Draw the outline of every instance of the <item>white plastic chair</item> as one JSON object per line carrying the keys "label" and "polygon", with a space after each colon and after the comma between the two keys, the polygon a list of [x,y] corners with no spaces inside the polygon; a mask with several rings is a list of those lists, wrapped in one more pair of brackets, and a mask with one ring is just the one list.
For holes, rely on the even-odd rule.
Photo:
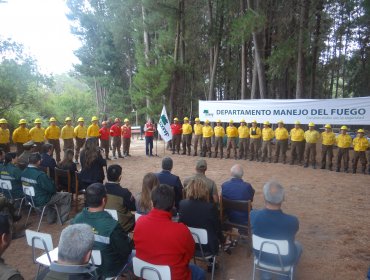
{"label": "white plastic chair", "polygon": [[212,274],[211,279],[214,279],[214,274],[216,262],[216,255],[214,255],[208,252],[204,252],[202,246],[200,245],[204,245],[208,244],[208,234],[206,230],[201,228],[188,227],[192,235],[195,242],[195,243],[199,244],[200,249],[195,251],[194,259],[194,263],[195,263],[195,259],[198,259],[204,261],[208,263],[209,260],[212,259]]}
{"label": "white plastic chair", "polygon": [[12,188],[12,184],[10,180],[0,179],[0,187],[3,193],[6,192],[7,192],[10,199],[16,201],[21,200],[18,212],[18,216],[20,213],[22,204],[23,204],[24,197],[13,199],[12,192],[11,194]]}
{"label": "white plastic chair", "polygon": [[[285,256],[289,254],[289,242],[286,240],[274,240],[260,237],[254,234],[252,236],[252,244],[254,249],[259,251],[258,256],[254,256],[253,276],[253,280],[255,279],[255,271],[258,270],[268,272],[274,274],[291,277],[289,278],[293,280],[294,269],[294,265],[284,265],[282,261],[282,256]],[[261,254],[263,253],[275,254],[279,262],[279,265],[273,265],[267,264],[261,261]]]}
{"label": "white plastic chair", "polygon": [[117,222],[118,220],[118,214],[117,210],[113,209],[103,209],[110,214]]}
{"label": "white plastic chair", "polygon": [[62,225],[62,223],[58,208],[56,205],[56,204],[49,205],[47,204],[43,206],[37,207],[35,205],[33,198],[35,196],[35,192],[34,187],[25,185],[23,185],[23,191],[26,197],[26,205],[28,202],[28,206],[30,207],[26,221],[25,226],[26,228],[28,221],[29,217],[32,209],[33,209],[37,212],[38,209],[42,207],[41,215],[37,229],[38,232],[40,228],[40,227],[44,214],[46,208],[49,207],[53,207],[56,211],[58,220],[61,225]]}
{"label": "white plastic chair", "polygon": [[133,261],[133,268],[135,276],[148,280],[171,280],[171,278],[170,267],[165,265],[155,265],[144,261],[134,256]]}

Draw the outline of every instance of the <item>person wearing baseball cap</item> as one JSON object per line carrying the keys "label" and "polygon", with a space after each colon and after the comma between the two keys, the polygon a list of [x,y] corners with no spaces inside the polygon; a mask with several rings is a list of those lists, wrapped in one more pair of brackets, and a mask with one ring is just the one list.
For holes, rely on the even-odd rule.
{"label": "person wearing baseball cap", "polygon": [[202,152],[201,156],[204,157],[205,157],[208,152],[209,159],[210,158],[211,158],[212,151],[211,150],[211,139],[214,133],[212,128],[208,119],[206,119],[204,123],[204,125],[202,129],[203,142],[202,143]]}
{"label": "person wearing baseball cap", "polygon": [[217,120],[217,124],[214,128],[215,142],[215,154],[214,158],[218,158],[217,157],[218,150],[220,150],[220,154],[221,160],[223,157],[223,139],[225,135],[225,131],[223,127],[220,119]]}
{"label": "person wearing baseball cap", "polygon": [[333,132],[330,124],[326,124],[325,127],[325,131],[321,133],[322,145],[321,169],[326,169],[326,159],[328,162],[328,166],[330,171],[332,171],[332,166],[333,166],[332,162],[333,156],[333,149],[335,142],[335,135]]}
{"label": "person wearing baseball cap", "polygon": [[2,148],[5,153],[11,152],[10,151],[10,132],[8,128],[8,123],[6,119],[5,118],[1,118],[3,119],[0,119],[0,148]]}
{"label": "person wearing baseball cap", "polygon": [[78,124],[74,129],[74,134],[76,142],[75,155],[75,163],[78,163],[80,152],[81,149],[85,143],[87,134],[87,129],[84,124],[84,119],[83,117],[79,117],[78,120]]}
{"label": "person wearing baseball cap", "polygon": [[231,148],[232,148],[234,152],[234,157],[236,161],[238,159],[237,154],[237,147],[236,140],[238,137],[238,130],[234,125],[233,119],[229,121],[229,125],[226,129],[227,141],[227,158],[230,158],[230,154]]}
{"label": "person wearing baseball cap", "polygon": [[183,118],[184,122],[182,126],[182,146],[183,150],[182,155],[188,154],[186,155],[190,156],[191,150],[191,144],[192,132],[192,127],[189,123],[189,118],[187,117]]}
{"label": "person wearing baseball cap", "polygon": [[56,161],[59,162],[60,162],[61,159],[60,154],[61,151],[59,138],[60,138],[61,133],[60,128],[56,125],[56,121],[58,121],[53,117],[51,117],[49,121],[50,125],[46,128],[45,133],[45,137],[46,141],[53,145],[55,153],[56,153]]}
{"label": "person wearing baseball cap", "polygon": [[365,174],[366,170],[367,161],[366,156],[366,152],[369,146],[369,142],[367,138],[365,136],[364,138],[365,132],[362,128],[357,131],[357,135],[353,140],[354,157],[353,160],[352,173],[356,174],[357,165],[359,160],[360,160],[362,167],[362,173]]}
{"label": "person wearing baseball cap", "polygon": [[311,157],[311,162],[313,169],[316,169],[316,147],[317,143],[320,138],[320,134],[319,133],[315,128],[315,124],[311,121],[308,125],[309,129],[305,132],[304,137],[306,142],[305,149],[305,162],[304,166],[306,169],[309,165],[310,159]]}
{"label": "person wearing baseball cap", "polygon": [[16,148],[17,156],[19,156],[23,153],[24,149],[23,144],[31,140],[30,133],[29,135],[29,130],[26,126],[27,122],[25,119],[20,119],[18,125],[19,123],[19,127],[13,131],[12,138],[13,142],[16,144]]}
{"label": "person wearing baseball cap", "polygon": [[66,117],[65,120],[65,126],[62,127],[61,132],[61,137],[63,140],[63,149],[64,153],[69,149],[74,150],[74,143],[73,139],[75,135],[74,134],[74,128],[72,125],[72,120],[70,117]]}
{"label": "person wearing baseball cap", "polygon": [[123,155],[124,157],[131,156],[129,152],[130,148],[131,138],[132,133],[131,132],[131,127],[130,122],[128,118],[126,118],[124,119],[124,123],[121,128],[121,129],[123,144]]}
{"label": "person wearing baseball cap", "polygon": [[243,159],[246,160],[248,155],[249,146],[249,142],[250,138],[249,129],[244,119],[243,118],[240,122],[240,126],[238,127],[239,143],[239,159]]}
{"label": "person wearing baseball cap", "polygon": [[345,125],[341,127],[341,130],[340,134],[336,137],[336,144],[338,148],[337,159],[337,165],[336,172],[340,172],[341,168],[341,163],[343,157],[344,165],[344,172],[348,173],[349,163],[349,150],[351,146],[352,142],[352,140],[351,136],[347,134],[347,130],[349,129]]}
{"label": "person wearing baseball cap", "polygon": [[278,163],[280,154],[281,152],[282,162],[284,165],[286,162],[286,152],[288,148],[288,141],[289,135],[288,131],[284,126],[284,122],[281,120],[277,122],[278,126],[275,130],[276,147],[275,154],[275,158],[274,163]]}
{"label": "person wearing baseball cap", "polygon": [[250,155],[251,153],[250,161],[253,161],[255,158],[258,162],[259,158],[259,152],[261,144],[261,139],[262,133],[261,129],[257,126],[257,121],[255,120],[252,121],[252,126],[250,129]]}
{"label": "person wearing baseball cap", "polygon": [[304,140],[304,132],[299,121],[295,121],[295,127],[290,131],[291,149],[291,160],[290,164],[293,165],[296,159],[299,165],[303,164],[302,163],[305,144]]}
{"label": "person wearing baseball cap", "polygon": [[176,117],[175,117],[172,124],[171,123],[172,140],[172,154],[175,154],[176,151],[178,155],[179,153],[180,155],[180,147],[182,131],[182,127],[180,123],[179,125],[179,119]]}
{"label": "person wearing baseball cap", "polygon": [[195,123],[193,127],[194,133],[194,152],[193,156],[197,156],[198,148],[198,144],[199,142],[200,150],[200,155],[202,155],[202,146],[203,134],[202,129],[203,131],[203,126],[200,122],[200,120],[197,116],[197,118],[195,118]]}

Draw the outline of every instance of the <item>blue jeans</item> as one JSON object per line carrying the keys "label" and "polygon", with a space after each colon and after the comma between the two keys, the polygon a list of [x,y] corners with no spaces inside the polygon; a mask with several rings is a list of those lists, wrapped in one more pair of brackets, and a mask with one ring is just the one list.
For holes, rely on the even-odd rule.
{"label": "blue jeans", "polygon": [[152,154],[153,144],[153,136],[145,136],[146,153],[146,155],[154,155]]}
{"label": "blue jeans", "polygon": [[195,280],[205,280],[206,278],[206,276],[205,271],[198,266],[194,264],[189,264],[189,268],[191,269],[192,278],[190,279]]}

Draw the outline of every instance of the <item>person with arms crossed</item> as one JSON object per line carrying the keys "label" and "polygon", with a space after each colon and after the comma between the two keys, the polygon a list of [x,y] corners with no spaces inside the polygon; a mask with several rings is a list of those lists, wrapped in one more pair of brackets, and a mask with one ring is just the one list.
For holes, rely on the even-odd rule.
{"label": "person with arms crossed", "polygon": [[36,118],[34,122],[35,126],[34,127],[30,129],[29,133],[32,141],[36,144],[36,151],[41,153],[42,147],[43,143],[44,145],[45,135],[45,129],[41,127],[42,122],[40,118]]}
{"label": "person with arms crossed", "polygon": [[215,154],[214,158],[217,158],[218,150],[220,151],[220,158],[223,159],[223,139],[225,135],[225,131],[223,127],[220,119],[217,120],[217,124],[214,128],[215,142],[215,149],[214,147]]}
{"label": "person with arms crossed", "polygon": [[248,156],[250,135],[249,133],[249,129],[244,119],[243,118],[240,122],[240,126],[238,127],[239,143],[239,159],[243,159],[246,160]]}
{"label": "person with arms crossed", "polygon": [[131,156],[129,152],[130,150],[131,138],[132,134],[131,130],[131,126],[130,122],[128,118],[125,118],[124,121],[124,125],[122,125],[121,129],[122,133],[123,147],[123,155],[124,157]]}
{"label": "person with arms crossed", "polygon": [[204,157],[208,154],[209,158],[211,158],[212,151],[211,146],[212,148],[211,139],[214,133],[209,121],[210,120],[205,120],[204,127],[203,125],[202,132],[203,140],[202,144],[203,148],[202,147],[202,152],[201,156]]}
{"label": "person with arms crossed", "polygon": [[65,126],[62,127],[61,132],[61,137],[63,140],[63,149],[64,153],[69,149],[74,150],[74,142],[73,140],[75,136],[74,133],[74,128],[72,125],[72,120],[70,117],[66,117],[65,120]]}
{"label": "person with arms crossed", "polygon": [[320,134],[316,129],[315,131],[315,126],[313,122],[310,122],[308,126],[309,126],[309,130],[305,131],[304,137],[306,142],[305,149],[305,162],[304,166],[306,169],[309,165],[310,159],[311,157],[311,162],[313,169],[316,169],[316,147],[317,143],[320,138]]}
{"label": "person with arms crossed", "polygon": [[192,131],[192,127],[189,123],[189,119],[190,118],[186,117],[184,118],[184,122],[182,126],[182,146],[183,150],[182,155],[188,154],[186,155],[190,156],[191,150],[191,145]]}
{"label": "person with arms crossed", "polygon": [[348,173],[349,163],[349,150],[351,146],[352,142],[352,140],[351,136],[347,134],[347,130],[348,130],[347,126],[343,126],[342,125],[340,134],[336,137],[336,144],[338,148],[337,159],[337,163],[336,172],[340,172],[342,159],[343,157],[344,165],[344,172]]}
{"label": "person with arms crossed", "polygon": [[153,156],[153,151],[152,153],[153,147],[153,143],[154,133],[156,130],[155,126],[154,125],[151,121],[151,119],[148,119],[146,124],[144,125],[145,141],[146,152],[146,156]]}
{"label": "person with arms crossed", "polygon": [[270,122],[269,121],[265,121],[264,123],[264,127],[262,130],[262,160],[260,161],[264,162],[267,158],[270,164],[272,161],[272,141],[275,135],[274,136],[274,132],[270,126]]}
{"label": "person with arms crossed", "polygon": [[254,120],[252,122],[252,127],[250,127],[250,155],[251,153],[250,161],[254,161],[252,160],[256,159],[256,161],[259,161],[259,155],[261,143],[261,139],[262,133],[261,129],[257,126],[257,122],[258,121]]}
{"label": "person with arms crossed", "polygon": [[197,116],[197,118],[195,118],[195,123],[193,127],[194,133],[194,152],[193,156],[197,156],[198,154],[198,145],[199,143],[200,151],[200,155],[202,155],[202,146],[203,134],[202,129],[203,131],[203,126],[200,122],[200,120]]}
{"label": "person with arms crossed", "polygon": [[56,124],[56,119],[53,117],[51,117],[49,121],[50,124],[48,128],[46,128],[45,133],[45,138],[47,142],[53,145],[55,153],[56,153],[56,158],[55,158],[57,162],[60,162],[61,159],[60,154],[61,150],[60,145],[60,141],[59,139],[61,134],[60,129]]}
{"label": "person with arms crossed", "polygon": [[238,130],[234,125],[233,119],[229,121],[229,125],[226,129],[227,141],[227,157],[225,158],[230,158],[230,153],[231,149],[233,149],[234,155],[234,159],[236,160],[238,159],[237,154],[237,146],[236,141],[238,137]]}
{"label": "person with arms crossed", "polygon": [[362,173],[365,174],[366,170],[367,159],[366,158],[366,152],[369,147],[369,143],[368,138],[364,137],[365,131],[362,129],[357,130],[357,134],[356,138],[354,138],[353,142],[354,154],[352,172],[354,174],[356,173],[357,165],[359,160],[360,160],[362,167]]}
{"label": "person with arms crossed", "polygon": [[282,163],[285,164],[286,162],[286,152],[288,148],[288,142],[289,134],[287,130],[284,126],[284,122],[282,120],[278,121],[278,126],[275,130],[276,146],[275,155],[275,159],[274,163],[278,163],[280,154],[281,154],[282,158]]}
{"label": "person with arms crossed", "polygon": [[75,163],[78,163],[78,161],[80,153],[81,148],[84,146],[86,139],[87,133],[87,129],[84,124],[84,118],[80,117],[79,117],[78,121],[78,125],[74,128],[74,134],[76,142],[75,155]]}
{"label": "person with arms crossed", "polygon": [[121,121],[119,118],[115,118],[114,124],[112,125],[110,129],[110,133],[113,138],[113,159],[117,159],[116,155],[116,151],[117,153],[118,158],[123,158],[121,154],[121,143],[122,145],[121,136],[121,127],[120,125]]}
{"label": "person with arms crossed", "polygon": [[335,142],[335,135],[333,132],[330,124],[326,124],[325,127],[325,131],[321,133],[322,144],[321,161],[321,169],[326,169],[326,160],[328,160],[328,162],[329,170],[332,171],[333,164],[332,159],[333,161],[333,149]]}
{"label": "person with arms crossed", "polygon": [[182,127],[181,124],[178,123],[178,119],[179,118],[175,117],[173,123],[172,125],[171,123],[172,141],[172,154],[175,154],[176,151],[178,155],[179,153],[180,155],[180,147],[182,131]]}
{"label": "person with arms crossed", "polygon": [[25,119],[20,119],[19,123],[19,127],[13,131],[12,138],[13,141],[16,145],[16,150],[17,156],[20,156],[24,150],[23,144],[31,140],[30,133],[29,135],[29,130],[26,126],[27,122]]}
{"label": "person with arms crossed", "polygon": [[291,149],[291,160],[290,164],[293,165],[296,159],[298,161],[298,165],[302,165],[302,157],[305,145],[304,132],[302,128],[300,127],[301,123],[298,121],[295,122],[295,127],[290,131]]}

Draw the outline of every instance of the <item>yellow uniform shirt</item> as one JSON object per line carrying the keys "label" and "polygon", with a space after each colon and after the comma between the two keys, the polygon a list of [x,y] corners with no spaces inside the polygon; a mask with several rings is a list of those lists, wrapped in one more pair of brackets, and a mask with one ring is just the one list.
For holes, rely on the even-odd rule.
{"label": "yellow uniform shirt", "polygon": [[289,138],[289,134],[286,128],[284,127],[279,128],[279,127],[275,129],[275,136],[276,140],[287,140]]}
{"label": "yellow uniform shirt", "polygon": [[303,130],[304,129],[298,128],[299,129],[294,128],[292,129],[291,129],[290,133],[291,141],[297,141],[299,142],[304,141],[305,137],[304,139],[304,134],[305,134]]}
{"label": "yellow uniform shirt", "polygon": [[249,128],[245,125],[243,126],[239,126],[238,130],[239,138],[249,138],[250,136],[249,132]]}
{"label": "yellow uniform shirt", "polygon": [[225,131],[223,127],[221,126],[216,126],[215,125],[214,130],[215,137],[224,137],[225,133]]}
{"label": "yellow uniform shirt", "polygon": [[363,152],[367,150],[369,146],[369,141],[364,137],[357,137],[353,139],[353,143],[354,151],[359,152]]}
{"label": "yellow uniform shirt", "polygon": [[258,139],[261,138],[262,133],[260,128],[258,127],[255,128],[251,127],[250,130],[250,138],[254,139]]}
{"label": "yellow uniform shirt", "polygon": [[62,128],[61,133],[61,138],[64,139],[73,139],[74,137],[74,130],[73,126],[66,125]]}
{"label": "yellow uniform shirt", "polygon": [[29,133],[29,129],[27,128],[19,127],[13,131],[13,133],[12,138],[14,143],[21,143],[23,144],[31,140]]}
{"label": "yellow uniform shirt", "polygon": [[332,132],[326,132],[326,131],[321,133],[322,140],[322,144],[325,145],[334,145],[335,143],[335,134]]}
{"label": "yellow uniform shirt", "polygon": [[10,133],[9,129],[5,128],[7,129],[0,128],[0,144],[6,144],[10,142]]}
{"label": "yellow uniform shirt", "polygon": [[204,138],[208,138],[213,136],[213,130],[211,126],[203,126],[202,130],[203,136]]}
{"label": "yellow uniform shirt", "polygon": [[184,123],[182,126],[182,134],[187,135],[192,134],[192,126],[188,123]]}
{"label": "yellow uniform shirt", "polygon": [[263,128],[262,131],[262,140],[265,141],[269,141],[273,139],[274,137],[274,130],[273,132],[272,128],[268,127],[269,128]]}
{"label": "yellow uniform shirt", "polygon": [[99,129],[100,129],[98,125],[96,124],[92,124],[88,127],[87,132],[87,137],[100,137]]}
{"label": "yellow uniform shirt", "polygon": [[87,134],[87,128],[84,126],[79,125],[74,128],[74,134],[76,138],[80,138],[82,139],[86,138]]}
{"label": "yellow uniform shirt", "polygon": [[226,133],[228,138],[237,137],[238,137],[238,129],[234,126],[228,126],[226,129]]}
{"label": "yellow uniform shirt", "polygon": [[194,128],[194,134],[197,135],[202,135],[203,131],[203,125],[201,124],[194,124],[193,130]]}
{"label": "yellow uniform shirt", "polygon": [[312,143],[310,144],[318,143],[316,142],[320,139],[320,135],[318,131],[316,130],[307,130],[304,135],[304,139],[305,139],[307,143]]}
{"label": "yellow uniform shirt", "polygon": [[48,139],[56,140],[54,139],[59,139],[60,137],[60,128],[58,126],[54,126],[52,125],[47,128],[46,127],[45,134],[45,139],[50,140]]}
{"label": "yellow uniform shirt", "polygon": [[35,142],[44,142],[45,133],[45,129],[41,127],[40,128],[36,127],[32,127],[29,132],[30,134],[31,140],[33,140]]}
{"label": "yellow uniform shirt", "polygon": [[347,134],[343,135],[344,134],[341,134],[337,136],[336,141],[338,147],[341,148],[349,148],[351,146],[352,140],[351,136]]}

